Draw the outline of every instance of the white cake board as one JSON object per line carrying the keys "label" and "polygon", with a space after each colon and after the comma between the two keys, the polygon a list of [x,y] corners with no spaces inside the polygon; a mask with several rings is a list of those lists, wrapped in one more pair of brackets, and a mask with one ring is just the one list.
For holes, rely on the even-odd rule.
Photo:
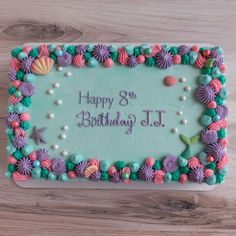
{"label": "white cake board", "polygon": [[[67,182],[54,181],[40,180],[36,180],[32,179],[27,181],[21,182],[23,181],[14,181],[17,186],[24,188],[64,188],[68,189],[68,188],[91,189],[115,189],[138,190],[180,190],[184,191],[188,190],[195,191],[208,191],[214,189],[217,185],[212,185],[191,183],[181,184],[177,182],[174,182],[162,184],[147,183],[140,181],[134,181],[130,184],[121,183],[115,184],[110,182],[106,182],[98,181],[100,182],[91,181],[87,181],[71,180]],[[160,44],[182,45],[180,44],[191,45],[196,44],[201,47],[214,47],[214,45],[207,43],[177,43],[179,44],[171,43],[162,43]],[[34,46],[39,45],[44,43],[28,43],[22,46],[29,45]],[[76,43],[54,43],[52,44],[62,44],[60,45],[66,44],[70,45]],[[124,45],[129,43],[111,43],[117,45]],[[89,44],[89,42],[75,42],[78,43],[84,43]],[[131,43],[134,44],[143,44],[141,43]],[[149,44],[155,44],[153,43],[146,43]],[[49,43],[45,43],[43,44],[51,44]],[[106,44],[112,44],[110,43],[105,43]]]}

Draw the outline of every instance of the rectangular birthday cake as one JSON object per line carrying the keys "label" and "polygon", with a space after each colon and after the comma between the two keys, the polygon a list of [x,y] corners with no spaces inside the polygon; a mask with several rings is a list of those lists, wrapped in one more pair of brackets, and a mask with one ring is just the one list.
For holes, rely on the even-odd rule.
{"label": "rectangular birthday cake", "polygon": [[180,183],[204,183],[211,185],[222,183],[227,172],[228,155],[226,150],[227,144],[227,120],[228,110],[226,105],[228,91],[225,85],[226,79],[223,51],[220,47],[212,46],[152,44],[84,44],[30,44],[15,48],[11,51],[10,68],[8,75],[9,83],[9,101],[6,123],[8,163],[6,176],[16,181],[40,180],[49,181],[75,181],[79,185],[83,182],[103,182],[131,184],[138,181],[147,184]]}

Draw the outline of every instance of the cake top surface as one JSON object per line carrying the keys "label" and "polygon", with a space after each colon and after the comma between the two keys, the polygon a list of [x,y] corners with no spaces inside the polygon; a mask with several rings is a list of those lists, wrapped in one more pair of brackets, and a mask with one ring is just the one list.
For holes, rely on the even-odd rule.
{"label": "cake top surface", "polygon": [[228,155],[226,151],[227,142],[227,118],[228,110],[226,104],[228,91],[225,85],[225,69],[223,50],[219,47],[199,47],[195,45],[170,45],[150,44],[134,45],[88,44],[66,45],[42,44],[36,45],[31,44],[12,49],[8,79],[10,80],[8,114],[6,123],[9,140],[7,148],[9,159],[7,175],[17,181],[32,179],[63,180],[75,180],[110,181],[114,183],[130,183],[135,180],[153,183],[166,183],[173,181],[183,183],[188,182],[214,184],[223,182],[227,169]]}

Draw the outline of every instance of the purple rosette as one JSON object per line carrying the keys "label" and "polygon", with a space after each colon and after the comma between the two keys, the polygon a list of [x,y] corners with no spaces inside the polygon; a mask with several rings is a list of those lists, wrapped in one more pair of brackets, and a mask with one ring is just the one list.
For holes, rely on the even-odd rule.
{"label": "purple rosette", "polygon": [[84,177],[84,172],[85,170],[89,165],[88,161],[82,161],[78,163],[75,167],[75,174],[79,177],[81,178]]}
{"label": "purple rosette", "polygon": [[148,166],[145,164],[143,164],[139,169],[138,171],[138,175],[139,179],[147,182],[152,182],[153,177],[154,173],[154,172],[152,168],[153,167]]}
{"label": "purple rosette", "polygon": [[39,161],[41,161],[45,160],[49,158],[49,152],[45,149],[40,149],[36,151],[36,156]]}
{"label": "purple rosette", "polygon": [[21,159],[17,161],[16,165],[16,169],[20,174],[25,175],[30,175],[32,171],[33,167],[33,163],[31,159],[27,157],[25,157],[21,158]]}
{"label": "purple rosette", "polygon": [[208,144],[217,142],[218,138],[217,132],[213,130],[204,130],[201,134],[201,141],[206,144]]}
{"label": "purple rosette", "polygon": [[127,63],[129,67],[134,67],[138,65],[138,63],[137,58],[133,55],[132,55],[128,58],[128,62]]}
{"label": "purple rosette", "polygon": [[177,157],[169,155],[167,155],[164,159],[162,163],[163,165],[164,170],[167,172],[171,173],[177,170],[178,168],[178,166]]}
{"label": "purple rosette", "polygon": [[63,52],[63,55],[62,56],[58,56],[57,59],[58,65],[65,67],[71,65],[72,61],[72,56],[67,52]]}
{"label": "purple rosette", "polygon": [[83,44],[84,45],[78,45],[76,48],[76,50],[77,54],[82,55],[86,53],[86,50],[87,46]]}
{"label": "purple rosette", "polygon": [[158,52],[155,58],[156,60],[157,67],[164,69],[168,68],[169,67],[173,64],[173,57],[169,51],[165,51],[163,50],[159,52]]}
{"label": "purple rosette", "polygon": [[220,161],[223,157],[225,153],[224,147],[219,143],[215,142],[216,143],[212,143],[208,145],[207,145],[206,149],[206,153],[209,155],[213,155],[215,159],[215,161]]}
{"label": "purple rosette", "polygon": [[10,69],[8,73],[8,79],[10,82],[14,82],[12,81],[16,80],[16,71],[14,69]]}
{"label": "purple rosette", "polygon": [[26,139],[25,138],[21,136],[17,136],[13,141],[13,145],[16,149],[20,149],[24,147],[26,144]]}
{"label": "purple rosette", "polygon": [[179,45],[178,52],[179,50],[179,55],[181,55],[181,56],[189,53],[190,51],[190,47],[189,47],[186,45],[181,45],[180,47]]}
{"label": "purple rosette", "polygon": [[203,166],[199,166],[195,168],[190,171],[189,175],[189,179],[193,182],[198,183],[202,183],[204,179],[205,175],[204,174],[204,168]]}
{"label": "purple rosette", "polygon": [[117,183],[121,183],[122,181],[121,177],[121,173],[119,172],[117,172],[113,174],[110,180],[112,181],[110,182]]}
{"label": "purple rosette", "polygon": [[21,61],[21,67],[20,65],[21,70],[25,73],[30,73],[31,71],[31,67],[34,60],[34,58],[29,56],[27,57]]}
{"label": "purple rosette", "polygon": [[8,113],[6,121],[6,124],[8,128],[11,128],[11,124],[13,121],[20,122],[20,118],[19,114],[12,112],[14,113]]}
{"label": "purple rosette", "polygon": [[101,172],[99,171],[95,171],[97,172],[92,173],[90,177],[93,181],[99,181],[101,177]]}
{"label": "purple rosette", "polygon": [[212,88],[208,85],[202,85],[198,87],[196,91],[196,97],[200,102],[204,104],[208,104],[209,102],[213,101],[215,97],[215,93],[213,89],[214,88]]}
{"label": "purple rosette", "polygon": [[19,88],[23,95],[26,96],[31,96],[35,93],[35,89],[33,85],[31,83],[23,82],[20,86]]}
{"label": "purple rosette", "polygon": [[109,59],[110,53],[109,49],[106,45],[100,44],[96,45],[95,45],[92,52],[92,56],[100,62],[104,62],[108,57]]}
{"label": "purple rosette", "polygon": [[52,163],[52,172],[57,176],[59,176],[65,173],[66,171],[66,164],[64,160],[60,158],[57,158],[53,160]]}
{"label": "purple rosette", "polygon": [[217,114],[220,118],[221,119],[225,119],[228,115],[228,108],[224,105],[220,105],[222,106],[217,106],[215,110]]}

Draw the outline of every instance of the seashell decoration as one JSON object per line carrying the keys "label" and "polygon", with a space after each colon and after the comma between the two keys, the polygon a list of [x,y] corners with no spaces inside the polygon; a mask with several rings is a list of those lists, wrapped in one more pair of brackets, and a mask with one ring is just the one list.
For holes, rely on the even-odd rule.
{"label": "seashell decoration", "polygon": [[98,169],[98,167],[94,165],[90,165],[92,166],[87,167],[84,172],[84,176],[87,178],[89,178],[91,174],[95,173]]}
{"label": "seashell decoration", "polygon": [[32,65],[31,70],[33,73],[41,75],[45,75],[49,73],[50,72],[52,67],[54,63],[53,59],[52,59],[48,57],[44,56],[42,57],[41,57],[35,60]]}

